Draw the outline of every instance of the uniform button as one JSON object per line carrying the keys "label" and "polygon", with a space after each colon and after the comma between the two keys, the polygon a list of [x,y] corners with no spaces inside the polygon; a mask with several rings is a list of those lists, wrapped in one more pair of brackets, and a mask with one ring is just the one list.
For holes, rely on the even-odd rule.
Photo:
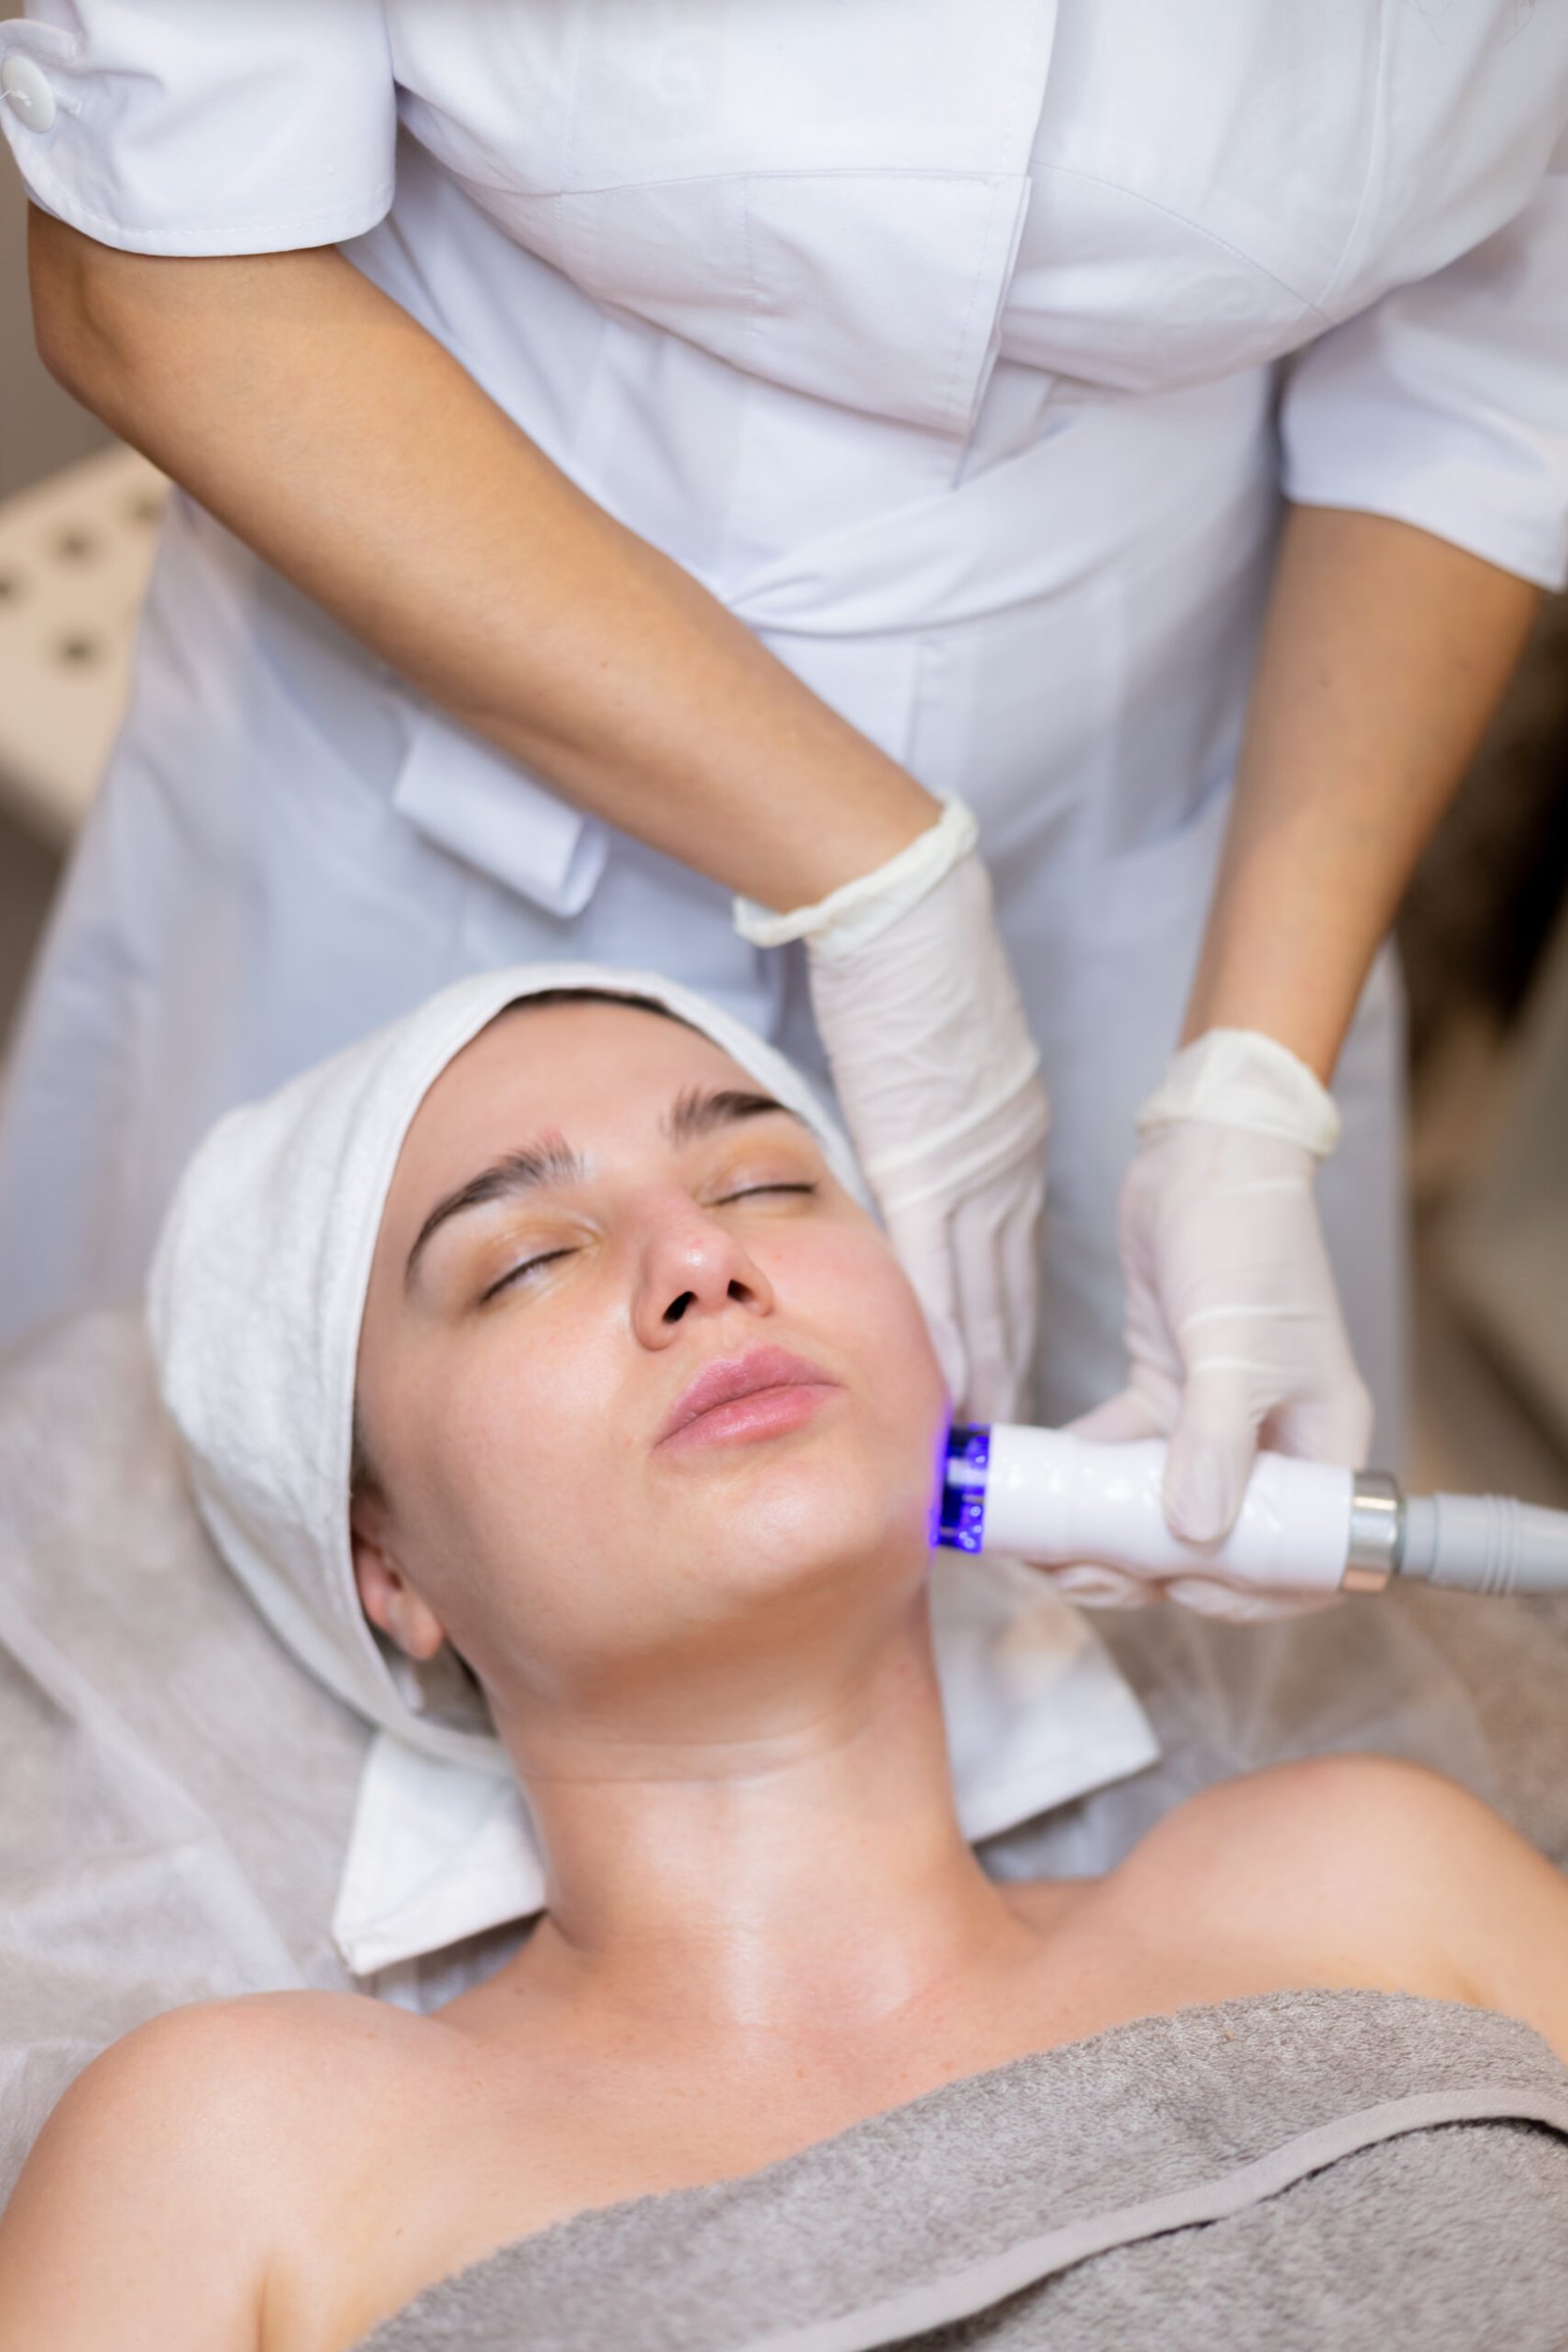
{"label": "uniform button", "polygon": [[56,98],[48,77],[34,61],[23,55],[12,54],[0,69],[0,95],[26,127],[36,132],[47,131],[55,122],[58,110]]}

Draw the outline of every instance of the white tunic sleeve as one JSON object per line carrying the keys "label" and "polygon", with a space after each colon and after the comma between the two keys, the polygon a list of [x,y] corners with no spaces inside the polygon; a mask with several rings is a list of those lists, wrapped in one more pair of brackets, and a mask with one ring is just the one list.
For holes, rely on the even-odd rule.
{"label": "white tunic sleeve", "polygon": [[1310,345],[1294,368],[1282,409],[1286,494],[1298,503],[1373,512],[1409,521],[1548,589],[1568,582],[1568,140],[1563,140],[1532,202],[1499,231],[1429,277],[1393,291]]}
{"label": "white tunic sleeve", "polygon": [[101,243],[163,255],[236,255],[336,242],[366,231],[386,214],[393,197],[397,103],[381,0],[28,0],[25,17],[0,23],[0,119],[33,201]]}

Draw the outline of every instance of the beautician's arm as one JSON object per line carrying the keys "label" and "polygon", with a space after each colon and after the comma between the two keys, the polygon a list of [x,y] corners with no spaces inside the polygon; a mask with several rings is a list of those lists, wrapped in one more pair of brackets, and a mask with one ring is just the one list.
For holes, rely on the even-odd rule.
{"label": "beautician's arm", "polygon": [[1328,1081],[1372,959],[1415,863],[1510,676],[1541,600],[1535,586],[1416,527],[1370,514],[1301,507],[1291,511],[1279,558],[1222,866],[1183,1035],[1190,1040],[1214,1027],[1258,1030],[1284,1044]]}
{"label": "beautician's arm", "polygon": [[38,338],[45,360],[67,386],[412,683],[579,806],[774,913],[797,917],[818,1027],[849,1132],[928,1320],[954,1396],[981,1418],[1013,1418],[1032,1355],[1046,1111],[1035,1051],[965,811],[942,813],[931,795],[795,678],[703,586],[571,485],[431,335],[331,248],[242,259],[143,258],[108,249],[35,211],[30,249]]}
{"label": "beautician's arm", "polygon": [[[1415,861],[1509,677],[1540,599],[1534,586],[1416,527],[1366,513],[1299,507],[1290,512],[1278,559],[1222,864],[1185,1022],[1184,1051],[1149,1106],[1121,1202],[1121,1254],[1127,1300],[1128,1385],[1083,1424],[1099,1439],[1169,1436],[1163,1498],[1170,1525],[1194,1543],[1214,1542],[1235,1520],[1260,1433],[1288,1451],[1360,1464],[1371,1441],[1371,1402],[1355,1368],[1317,1217],[1312,1181],[1318,1153],[1332,1145],[1334,1116],[1323,1097],[1368,971]],[[1208,1580],[1175,1581],[1172,1596],[1235,1613],[1236,1601]]]}
{"label": "beautician's arm", "polygon": [[234,259],[149,258],[108,249],[34,209],[29,255],[39,350],[69,390],[434,701],[592,811],[729,888],[779,909],[806,905],[881,864],[935,821],[932,797],[804,686],[686,572],[611,517],[552,466],[442,346],[332,248]]}

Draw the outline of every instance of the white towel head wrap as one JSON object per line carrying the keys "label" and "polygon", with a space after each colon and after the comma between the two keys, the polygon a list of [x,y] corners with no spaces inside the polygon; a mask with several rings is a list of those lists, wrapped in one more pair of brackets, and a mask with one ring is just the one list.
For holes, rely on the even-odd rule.
{"label": "white towel head wrap", "polygon": [[[510,1004],[562,988],[649,999],[708,1037],[816,1133],[833,1173],[863,1202],[867,1194],[846,1141],[792,1064],[746,1026],[677,983],[643,972],[578,963],[519,965],[462,980],[401,1019],[218,1122],[188,1165],[166,1220],[149,1280],[149,1319],[164,1399],[185,1444],[195,1500],[218,1548],[282,1641],[324,1685],[376,1726],[333,1931],[350,1966],[363,1975],[538,1908],[544,1894],[540,1858],[506,1751],[448,1655],[420,1668],[375,1636],[360,1608],[348,1531],[357,1348],[372,1255],[399,1151],[422,1099],[451,1060]],[[940,1554],[933,1592],[935,1633],[961,1821],[977,1838],[1148,1762],[1156,1751],[1140,1708],[1093,1636],[1039,1577],[1011,1561]]]}

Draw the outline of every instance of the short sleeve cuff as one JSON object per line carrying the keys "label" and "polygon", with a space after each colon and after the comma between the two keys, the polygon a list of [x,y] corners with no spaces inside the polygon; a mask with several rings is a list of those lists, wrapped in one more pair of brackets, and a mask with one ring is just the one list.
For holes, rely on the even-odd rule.
{"label": "short sleeve cuff", "polygon": [[1441,447],[1430,448],[1412,465],[1414,435],[1408,426],[1401,437],[1390,441],[1387,463],[1294,463],[1288,457],[1282,480],[1286,497],[1294,504],[1376,514],[1418,527],[1545,590],[1555,592],[1568,586],[1568,483],[1544,486],[1544,494],[1532,499],[1507,497],[1506,466],[1492,466]]}
{"label": "short sleeve cuff", "polygon": [[1373,512],[1416,525],[1545,589],[1561,588],[1568,576],[1568,142],[1527,207],[1498,232],[1428,278],[1399,287],[1330,330],[1298,356],[1288,379],[1281,416],[1284,488],[1296,503]]}
{"label": "short sleeve cuff", "polygon": [[216,9],[199,0],[33,0],[26,18],[0,22],[0,122],[32,201],[96,241],[130,252],[176,256],[239,255],[336,243],[364,233],[387,214],[395,189],[397,101],[380,0],[265,0]]}

